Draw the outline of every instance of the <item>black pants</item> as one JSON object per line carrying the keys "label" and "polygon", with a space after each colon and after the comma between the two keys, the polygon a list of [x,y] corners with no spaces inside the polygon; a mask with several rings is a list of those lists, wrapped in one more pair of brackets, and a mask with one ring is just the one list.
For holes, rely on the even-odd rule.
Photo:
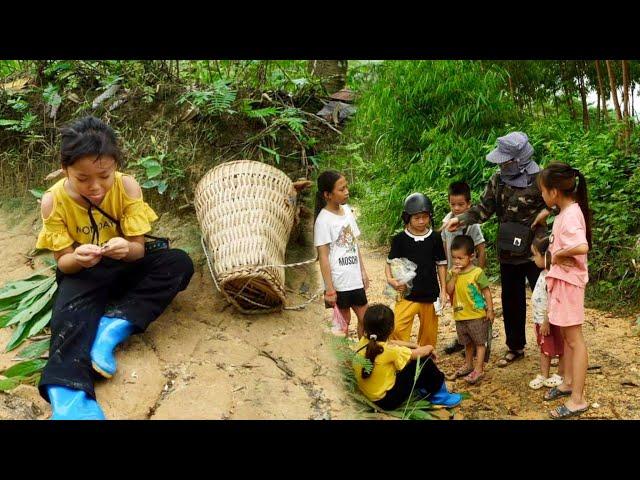
{"label": "black pants", "polygon": [[59,269],[56,273],[58,286],[51,319],[51,339],[49,359],[45,367],[38,387],[42,397],[49,402],[46,385],[59,385],[86,392],[90,397],[96,399],[93,383],[95,375],[91,365],[90,352],[96,334],[100,319],[105,313],[106,307],[110,306],[108,315],[128,320],[135,325],[135,333],[143,332],[165,309],[179,292],[186,288],[194,272],[192,260],[184,251],[176,249],[155,251],[132,263],[104,258],[95,266],[71,275],[63,274]]}
{"label": "black pants", "polygon": [[509,350],[521,350],[525,348],[526,342],[526,290],[525,277],[528,281],[531,289],[533,291],[541,270],[531,261],[517,265],[502,263],[500,265],[501,283],[502,291],[501,295],[506,338],[506,342]]}
{"label": "black pants", "polygon": [[394,410],[409,398],[412,387],[416,390],[422,388],[430,394],[438,391],[444,381],[444,375],[435,364],[430,356],[425,360],[421,359],[421,364],[422,368],[416,381],[415,388],[413,386],[417,365],[417,360],[410,360],[404,368],[396,374],[396,381],[394,385],[386,394],[383,398],[373,403],[385,410]]}

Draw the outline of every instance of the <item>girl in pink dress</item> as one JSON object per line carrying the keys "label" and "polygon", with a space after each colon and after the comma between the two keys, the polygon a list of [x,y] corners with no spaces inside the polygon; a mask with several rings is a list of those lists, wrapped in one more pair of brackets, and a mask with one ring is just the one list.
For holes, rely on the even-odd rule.
{"label": "girl in pink dress", "polygon": [[565,367],[564,382],[545,393],[544,400],[551,400],[565,396],[570,397],[565,404],[550,412],[552,419],[565,418],[581,414],[589,408],[584,396],[584,388],[588,363],[587,351],[582,331],[584,320],[584,297],[585,287],[588,281],[587,253],[591,247],[591,217],[588,203],[587,186],[585,178],[582,173],[566,164],[552,163],[540,173],[538,180],[540,185],[543,198],[548,207],[559,207],[560,213],[555,217],[549,250],[552,256],[551,267],[547,275],[549,323],[560,327],[564,339]]}

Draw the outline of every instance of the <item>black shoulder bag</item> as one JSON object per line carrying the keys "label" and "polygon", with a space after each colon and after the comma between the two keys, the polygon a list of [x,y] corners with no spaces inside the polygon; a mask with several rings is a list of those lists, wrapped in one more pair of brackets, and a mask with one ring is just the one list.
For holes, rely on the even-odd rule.
{"label": "black shoulder bag", "polygon": [[496,209],[498,216],[499,226],[497,236],[497,245],[500,250],[509,252],[511,256],[520,257],[526,257],[530,256],[530,249],[533,236],[533,232],[531,228],[521,223],[512,221],[502,222],[504,212],[501,200],[504,184],[500,178],[496,195]]}
{"label": "black shoulder bag", "polygon": [[[98,226],[93,216],[92,209],[96,209],[104,216],[116,225],[119,232],[124,236],[119,221],[115,219],[99,207],[91,202],[87,197],[81,196],[89,205],[88,212],[93,231],[92,236],[92,243],[97,243],[99,239],[99,233]],[[170,248],[169,243],[170,243],[168,238],[158,237],[147,234],[143,234],[144,237],[152,240],[144,243],[145,255],[156,251]]]}

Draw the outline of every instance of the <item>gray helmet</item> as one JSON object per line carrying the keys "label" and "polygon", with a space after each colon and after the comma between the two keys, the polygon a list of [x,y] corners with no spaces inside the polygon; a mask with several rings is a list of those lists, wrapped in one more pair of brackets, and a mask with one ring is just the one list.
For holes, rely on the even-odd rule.
{"label": "gray helmet", "polygon": [[410,215],[419,214],[417,213],[425,212],[429,213],[432,217],[433,213],[433,205],[430,199],[421,193],[414,193],[405,198],[404,204],[403,213]]}

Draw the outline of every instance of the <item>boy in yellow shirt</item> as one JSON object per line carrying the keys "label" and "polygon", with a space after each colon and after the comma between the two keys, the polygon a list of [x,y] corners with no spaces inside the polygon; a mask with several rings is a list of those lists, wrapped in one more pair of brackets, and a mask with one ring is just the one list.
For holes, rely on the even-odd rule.
{"label": "boy in yellow shirt", "polygon": [[[461,235],[454,238],[451,247],[452,268],[448,273],[446,289],[448,294],[452,296],[452,303],[459,342],[465,346],[465,364],[455,372],[455,378],[462,377],[469,383],[476,384],[483,376],[484,359],[489,336],[489,327],[495,318],[491,293],[489,287],[489,282],[483,270],[472,263],[475,248],[473,239],[467,235]],[[474,346],[477,353],[474,361]]]}

